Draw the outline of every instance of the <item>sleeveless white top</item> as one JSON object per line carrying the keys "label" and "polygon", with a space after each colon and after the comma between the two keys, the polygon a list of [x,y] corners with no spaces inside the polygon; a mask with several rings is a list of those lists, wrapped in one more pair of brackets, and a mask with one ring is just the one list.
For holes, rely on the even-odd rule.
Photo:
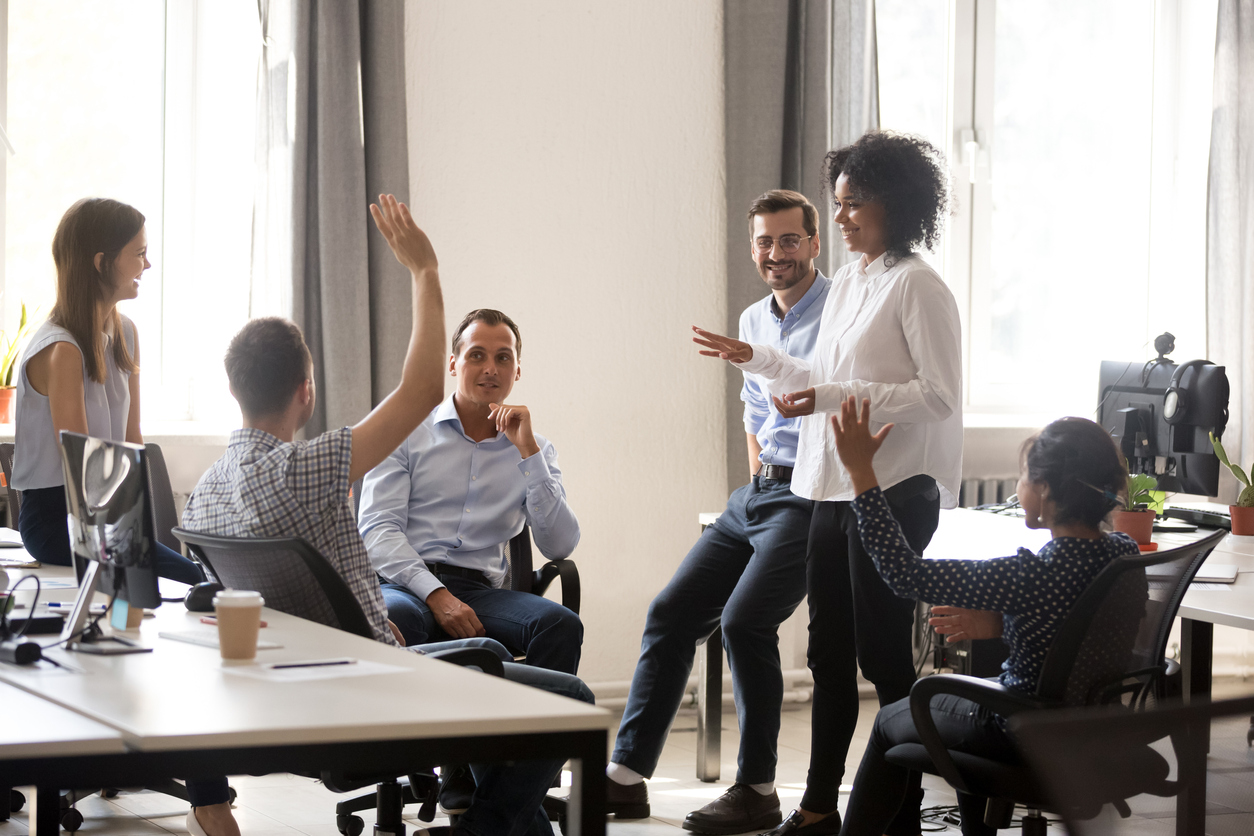
{"label": "sleeveless white top", "polygon": [[[32,388],[27,376],[27,362],[42,350],[57,342],[68,342],[83,351],[69,331],[46,321],[34,334],[21,359],[16,390],[15,419],[16,423],[12,482],[17,491],[63,486],[64,480],[59,449],[59,440],[54,433],[48,397]],[[89,435],[115,441],[125,441],[130,402],[129,383],[130,373],[118,369],[106,334],[106,380],[102,383],[91,380],[83,366],[84,394]],[[133,324],[127,317],[121,316],[123,334],[133,359],[138,363]]]}

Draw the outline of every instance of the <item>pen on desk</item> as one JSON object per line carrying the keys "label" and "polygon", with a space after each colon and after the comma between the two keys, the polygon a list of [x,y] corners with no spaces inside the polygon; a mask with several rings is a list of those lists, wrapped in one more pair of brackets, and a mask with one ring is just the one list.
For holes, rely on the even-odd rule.
{"label": "pen on desk", "polygon": [[335,666],[355,664],[357,659],[333,659],[331,660],[323,660],[303,662],[283,663],[274,663],[268,666],[272,669],[305,668],[312,667]]}
{"label": "pen on desk", "polygon": [[[217,625],[217,621],[216,616],[204,616],[199,619],[201,623],[209,625]],[[266,621],[263,620],[259,622],[259,627],[263,628],[268,626]]]}

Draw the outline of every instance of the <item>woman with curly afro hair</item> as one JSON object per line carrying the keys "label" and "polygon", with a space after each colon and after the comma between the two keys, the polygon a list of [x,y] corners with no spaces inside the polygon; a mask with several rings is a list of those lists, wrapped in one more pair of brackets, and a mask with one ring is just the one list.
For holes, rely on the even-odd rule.
{"label": "woman with curly afro hair", "polygon": [[[838,792],[858,715],[857,669],[875,686],[881,707],[906,697],[915,678],[911,642],[914,602],[896,597],[881,579],[859,537],[852,480],[837,455],[829,419],[849,396],[868,401],[877,425],[896,423],[875,460],[884,494],[912,549],[921,554],[937,527],[939,508],[957,506],[962,454],[960,317],[953,296],[939,275],[916,253],[920,247],[935,248],[949,204],[948,177],[942,155],[922,138],[873,131],[825,156],[824,179],[831,191],[834,219],[847,249],[860,257],[834,273],[812,359],[808,364],[768,346],[751,345],[697,329],[696,341],[706,349],[703,354],[725,358],[768,381],[776,409],[784,418],[801,418],[797,463],[791,482],[794,493],[815,500],[807,551],[807,590],[810,612],[808,664],[814,676],[811,758],[807,789],[800,806],[772,832],[771,836],[816,836],[839,833]],[[886,834],[912,836],[920,832],[921,776],[913,774],[907,796]]]}

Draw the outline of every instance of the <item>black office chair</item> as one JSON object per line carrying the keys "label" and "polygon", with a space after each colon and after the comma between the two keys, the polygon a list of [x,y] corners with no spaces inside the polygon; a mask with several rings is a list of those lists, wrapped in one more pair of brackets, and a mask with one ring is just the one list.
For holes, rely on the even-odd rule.
{"label": "black office chair", "polygon": [[[1177,798],[1175,833],[1202,833],[1206,831],[1208,768],[1215,766],[1217,788],[1231,783],[1238,773],[1250,773],[1240,728],[1254,710],[1254,697],[1215,702],[1201,700],[1187,705],[1158,705],[1136,713],[1109,707],[1026,713],[1012,718],[1008,728],[1064,820],[1068,833],[1078,836],[1137,834],[1147,831],[1147,820],[1121,817],[1104,801],[1114,794],[1109,784],[1127,772],[1140,757],[1138,748],[1152,744],[1174,759],[1174,780],[1165,781],[1158,795]],[[1240,803],[1240,790],[1235,787],[1215,799],[1214,812],[1227,826],[1237,833],[1251,808],[1248,800]],[[1147,811],[1161,828],[1164,810],[1156,803]],[[1241,717],[1241,723],[1216,723],[1230,717]]]}
{"label": "black office chair", "polygon": [[[1023,712],[1115,703],[1127,710],[1142,709],[1157,702],[1167,668],[1164,659],[1167,637],[1189,582],[1225,532],[1219,531],[1182,548],[1115,559],[1096,577],[1069,612],[1048,653],[1034,694],[1009,690],[996,681],[949,674],[926,677],[916,682],[910,693],[912,715],[922,743],[897,745],[885,754],[890,763],[941,776],[958,791],[986,798],[985,823],[998,829],[1009,827],[1016,802],[1029,808],[1023,819],[1023,836],[1044,836],[1047,825],[1042,810],[1057,811],[1033,771],[1023,761],[1004,762],[945,748],[931,716],[930,703],[937,695],[950,694],[972,700],[1008,719]],[[1137,746],[1120,775],[1111,776],[1104,801],[1128,816],[1127,798],[1143,792],[1160,793],[1166,789],[1167,763],[1148,746]],[[1146,569],[1153,566],[1159,574],[1148,580]]]}
{"label": "black office chair", "polygon": [[8,503],[10,528],[17,530],[20,512],[20,493],[12,485],[14,446],[13,442],[2,442],[0,446],[0,469],[3,473],[6,499]]}
{"label": "black office chair", "polygon": [[[347,584],[330,563],[304,540],[297,538],[242,538],[208,535],[175,528],[173,533],[203,565],[209,575],[228,587],[260,591],[268,607],[368,638],[374,637],[369,621]],[[356,774],[327,769],[319,777],[332,792],[347,792],[375,783],[376,791],[337,803],[337,828],[347,836],[358,836],[364,828],[364,821],[354,813],[375,807],[378,831],[403,833],[402,812],[405,804],[420,803],[419,819],[430,822],[434,817],[438,785],[434,774],[416,772],[401,780],[390,774]],[[480,669],[489,674],[500,676],[504,673],[500,659],[491,651],[479,648],[464,648],[430,654],[431,658]]]}

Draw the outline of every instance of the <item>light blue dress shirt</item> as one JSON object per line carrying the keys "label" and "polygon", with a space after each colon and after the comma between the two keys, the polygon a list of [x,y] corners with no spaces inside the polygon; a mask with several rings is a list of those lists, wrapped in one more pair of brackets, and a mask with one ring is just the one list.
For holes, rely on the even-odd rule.
{"label": "light blue dress shirt", "polygon": [[[821,316],[831,282],[816,269],[816,278],[809,290],[783,317],[779,317],[772,294],[745,309],[739,320],[739,340],[749,343],[774,347],[799,359],[809,360],[815,347]],[[759,459],[762,463],[791,467],[795,465],[801,418],[785,419],[774,408],[766,382],[757,375],[745,371],[741,399],[745,404],[744,420],[746,432],[755,435],[762,450]]]}
{"label": "light blue dress shirt", "polygon": [[536,546],[547,559],[560,559],[572,553],[580,538],[579,524],[566,499],[554,446],[539,434],[535,436],[540,452],[525,459],[504,433],[477,443],[465,435],[450,394],[393,454],[364,477],[358,523],[373,569],[389,581],[407,586],[422,600],[444,585],[427,569],[425,562],[442,563],[482,571],[494,586],[501,587],[507,572],[505,550],[509,541],[528,523]]}

